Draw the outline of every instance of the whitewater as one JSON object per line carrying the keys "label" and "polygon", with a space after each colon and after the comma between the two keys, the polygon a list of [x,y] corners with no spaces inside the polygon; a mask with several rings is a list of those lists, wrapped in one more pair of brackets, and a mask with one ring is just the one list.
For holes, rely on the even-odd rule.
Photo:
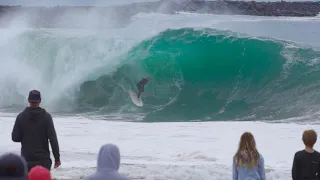
{"label": "whitewater", "polygon": [[[196,180],[219,179],[223,180],[231,178],[232,158],[236,150],[240,136],[245,131],[251,131],[256,137],[258,149],[264,157],[267,175],[267,179],[291,179],[291,169],[294,153],[303,148],[301,137],[303,130],[310,128],[320,131],[318,123],[320,98],[318,94],[320,66],[319,18],[283,18],[215,15],[184,13],[172,15],[157,13],[141,13],[132,17],[130,23],[124,27],[113,29],[35,29],[25,28],[22,22],[17,22],[7,29],[1,29],[0,46],[1,57],[0,76],[0,152],[12,151],[19,153],[20,145],[11,142],[11,132],[16,115],[27,103],[28,92],[33,88],[42,91],[43,101],[42,106],[53,114],[60,145],[62,166],[51,171],[56,179],[81,179],[95,170],[97,152],[102,144],[113,143],[119,146],[122,157],[120,171],[133,179],[192,179]],[[141,108],[135,106],[129,98],[128,91],[133,89],[138,80],[151,75],[152,81],[146,87],[143,99],[145,106]],[[315,148],[320,149],[317,143]]]}

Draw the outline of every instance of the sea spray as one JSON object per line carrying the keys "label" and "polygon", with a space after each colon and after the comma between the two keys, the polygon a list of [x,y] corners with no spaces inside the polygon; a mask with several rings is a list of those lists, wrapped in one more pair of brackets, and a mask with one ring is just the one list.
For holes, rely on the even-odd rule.
{"label": "sea spray", "polygon": [[[317,112],[320,99],[318,94],[320,69],[319,62],[320,52],[308,47],[274,39],[254,38],[226,31],[220,31],[213,29],[202,29],[183,28],[174,30],[168,29],[150,38],[137,42],[118,41],[112,38],[102,40],[93,35],[85,38],[69,38],[44,32],[43,34],[29,32],[22,34],[14,44],[9,44],[12,50],[7,52],[2,50],[6,58],[10,56],[11,60],[3,58],[1,63],[8,64],[15,62],[18,69],[26,74],[8,71],[6,77],[15,77],[16,81],[2,81],[0,106],[4,107],[10,104],[22,104],[21,98],[5,99],[4,96],[13,97],[24,96],[31,87],[39,88],[44,91],[44,98],[48,99],[46,106],[53,107],[56,112],[75,111],[84,113],[93,112],[97,115],[117,113],[128,114],[141,114],[145,116],[145,121],[216,120],[284,119]],[[127,92],[136,89],[136,83],[143,77],[151,76],[151,82],[145,86],[145,91],[142,95],[145,106],[141,108],[134,105]],[[25,80],[29,80],[26,86],[20,87]],[[10,92],[6,87],[10,84]]]}

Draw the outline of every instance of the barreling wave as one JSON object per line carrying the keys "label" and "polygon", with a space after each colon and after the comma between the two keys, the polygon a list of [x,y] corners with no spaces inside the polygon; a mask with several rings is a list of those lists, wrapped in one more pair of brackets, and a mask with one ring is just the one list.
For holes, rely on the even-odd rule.
{"label": "barreling wave", "polygon": [[[12,76],[12,70],[3,67],[1,74],[11,78],[1,78],[1,84],[6,84],[1,89],[1,96],[0,103],[3,107],[12,104],[21,104],[21,98],[25,98],[27,88],[39,87],[45,90],[48,106],[55,107],[56,111],[87,112],[94,112],[98,114],[118,113],[125,114],[143,114],[146,121],[177,121],[200,120],[241,120],[264,119],[270,120],[297,117],[319,112],[320,96],[318,90],[320,86],[320,52],[314,49],[279,40],[247,37],[230,32],[207,29],[196,30],[191,28],[173,30],[167,30],[149,39],[137,43],[122,41],[117,42],[112,40],[104,41],[94,37],[83,39],[59,37],[53,37],[48,34],[40,36],[36,33],[27,33],[21,35],[18,48],[24,50],[12,51],[9,55],[3,52],[8,58],[11,53],[15,55],[14,61],[10,61],[10,66],[28,67],[26,70]],[[133,104],[128,94],[129,90],[136,90],[135,84],[143,77],[151,76],[151,82],[145,86],[145,92],[143,96],[144,106],[140,108]],[[39,65],[35,66],[30,65],[32,61]],[[20,88],[24,84],[26,88]]]}

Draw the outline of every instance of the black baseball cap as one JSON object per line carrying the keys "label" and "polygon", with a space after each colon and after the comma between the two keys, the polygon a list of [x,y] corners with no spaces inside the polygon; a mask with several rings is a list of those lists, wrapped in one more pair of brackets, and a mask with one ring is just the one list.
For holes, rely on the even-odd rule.
{"label": "black baseball cap", "polygon": [[11,153],[6,153],[0,157],[0,180],[26,180],[28,179],[27,176],[28,171],[27,164],[24,158],[18,155]]}
{"label": "black baseball cap", "polygon": [[29,95],[28,100],[31,102],[40,102],[41,100],[41,93],[37,90],[33,90],[29,92]]}

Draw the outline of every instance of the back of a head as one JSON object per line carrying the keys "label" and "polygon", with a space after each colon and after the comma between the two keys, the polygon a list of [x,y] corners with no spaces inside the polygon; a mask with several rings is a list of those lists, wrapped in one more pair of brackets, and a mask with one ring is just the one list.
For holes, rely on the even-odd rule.
{"label": "back of a head", "polygon": [[237,165],[241,164],[243,165],[244,161],[246,161],[248,162],[247,166],[251,167],[257,163],[259,158],[259,153],[256,147],[256,143],[253,134],[249,132],[246,132],[241,135],[240,140],[239,146],[234,158],[236,158],[237,161]]}
{"label": "back of a head", "polygon": [[98,155],[97,170],[96,172],[86,177],[84,180],[99,180],[103,179],[114,180],[127,180],[128,178],[124,176],[119,173],[118,172],[120,164],[120,152],[117,146],[113,144],[106,144],[101,147]]}
{"label": "back of a head", "polygon": [[29,102],[31,107],[38,107],[41,102],[41,95],[40,91],[36,90],[32,90],[29,92],[28,101]]}
{"label": "back of a head", "polygon": [[106,144],[101,147],[99,152],[97,166],[98,172],[99,170],[103,171],[108,170],[114,171],[118,171],[120,164],[120,152],[117,146],[113,144]]}
{"label": "back of a head", "polygon": [[302,140],[306,147],[313,148],[313,147],[317,140],[317,134],[314,130],[310,129],[312,130],[307,130],[303,132],[302,139]]}
{"label": "back of a head", "polygon": [[36,166],[34,167],[33,167],[30,171],[28,175],[28,180],[51,180],[51,175],[49,170],[41,166]]}
{"label": "back of a head", "polygon": [[27,180],[27,174],[28,170],[27,168],[27,164],[23,157],[20,156],[12,153],[7,153],[1,156],[0,157],[0,179],[3,180]]}

